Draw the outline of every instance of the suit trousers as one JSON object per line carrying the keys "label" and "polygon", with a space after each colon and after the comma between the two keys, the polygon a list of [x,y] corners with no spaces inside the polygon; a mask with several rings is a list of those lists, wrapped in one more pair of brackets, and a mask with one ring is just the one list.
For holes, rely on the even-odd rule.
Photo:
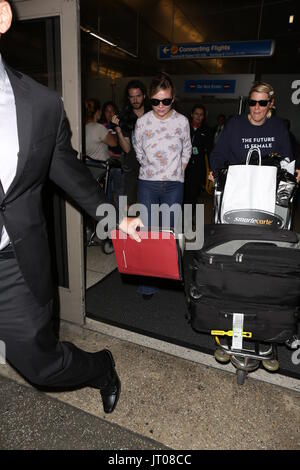
{"label": "suit trousers", "polygon": [[139,171],[140,165],[136,157],[136,154],[132,148],[129,153],[124,155],[124,159],[123,168],[124,174],[125,194],[127,197],[127,203],[129,207],[137,202],[138,184]]}
{"label": "suit trousers", "polygon": [[55,337],[52,321],[52,301],[41,307],[27,286],[18,265],[17,261],[14,257],[7,259],[0,258],[0,340],[4,341],[6,348],[6,360],[22,375],[30,382],[36,386],[52,390],[63,390],[79,388],[87,385],[97,388],[106,385],[111,373],[111,364],[107,353],[100,351],[96,353],[86,352],[67,342],[61,342]]}
{"label": "suit trousers", "polygon": [[197,198],[201,191],[205,189],[206,183],[206,168],[205,155],[200,155],[198,156],[192,156],[186,168],[185,173],[184,199],[184,204],[191,204],[195,205],[197,202]]}

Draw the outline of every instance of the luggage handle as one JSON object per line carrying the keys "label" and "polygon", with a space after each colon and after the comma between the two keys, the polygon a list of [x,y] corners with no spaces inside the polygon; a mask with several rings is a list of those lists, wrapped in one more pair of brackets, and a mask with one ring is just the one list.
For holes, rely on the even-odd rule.
{"label": "luggage handle", "polygon": [[246,165],[248,165],[250,164],[250,160],[252,156],[253,152],[253,151],[257,151],[259,158],[259,163],[260,167],[262,163],[261,155],[261,151],[259,147],[258,146],[254,146],[249,149],[246,160]]}
{"label": "luggage handle", "polygon": [[[234,314],[233,312],[223,311],[219,310],[221,311],[219,312],[222,317],[228,318],[229,316],[233,316]],[[251,314],[252,313],[247,313],[243,312],[245,319],[254,319],[256,318],[256,314],[255,313]]]}

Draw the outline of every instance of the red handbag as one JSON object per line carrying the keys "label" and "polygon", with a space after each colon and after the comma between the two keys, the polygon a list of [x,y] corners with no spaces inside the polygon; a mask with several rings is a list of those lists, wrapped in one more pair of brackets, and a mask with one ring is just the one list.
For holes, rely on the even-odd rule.
{"label": "red handbag", "polygon": [[181,254],[178,240],[172,230],[160,230],[154,231],[142,230],[138,233],[142,241],[138,243],[120,230],[112,230],[111,235],[116,259],[119,272],[123,274],[129,274],[165,278],[176,280],[182,280]]}

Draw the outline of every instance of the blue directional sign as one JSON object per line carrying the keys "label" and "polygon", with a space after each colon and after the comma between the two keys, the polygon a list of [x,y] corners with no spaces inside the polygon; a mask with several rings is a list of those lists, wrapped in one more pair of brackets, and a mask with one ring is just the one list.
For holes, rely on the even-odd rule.
{"label": "blue directional sign", "polygon": [[225,80],[217,79],[209,80],[203,79],[205,80],[186,80],[185,83],[184,93],[189,93],[212,94],[231,94],[235,92],[236,80]]}
{"label": "blue directional sign", "polygon": [[189,59],[200,59],[244,57],[267,57],[273,55],[275,48],[275,41],[271,40],[256,40],[252,41],[242,41],[207,43],[188,43],[161,45],[158,48],[158,59],[161,60]]}

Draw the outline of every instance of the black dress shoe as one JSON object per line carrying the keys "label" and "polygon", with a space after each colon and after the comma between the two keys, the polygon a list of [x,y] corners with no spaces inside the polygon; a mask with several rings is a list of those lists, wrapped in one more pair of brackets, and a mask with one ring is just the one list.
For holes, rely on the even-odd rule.
{"label": "black dress shoe", "polygon": [[109,357],[111,364],[111,370],[108,375],[108,380],[106,384],[100,388],[100,392],[103,404],[103,408],[105,413],[112,413],[116,407],[120,395],[121,389],[121,383],[119,378],[115,369],[115,363],[112,355],[109,350],[104,350]]}

